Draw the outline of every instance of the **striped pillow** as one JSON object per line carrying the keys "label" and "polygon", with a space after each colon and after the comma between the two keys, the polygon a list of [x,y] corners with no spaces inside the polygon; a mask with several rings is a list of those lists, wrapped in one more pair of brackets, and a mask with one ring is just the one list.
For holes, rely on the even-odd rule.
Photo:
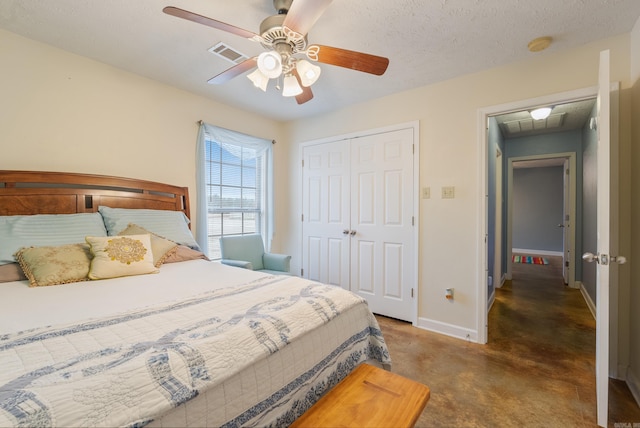
{"label": "striped pillow", "polygon": [[144,228],[148,231],[178,244],[185,245],[196,250],[200,249],[189,228],[189,220],[183,212],[177,211],[146,209],[137,209],[115,208],[104,206],[99,206],[98,211],[102,216],[109,236],[115,236],[125,229],[132,223]]}
{"label": "striped pillow", "polygon": [[32,215],[0,216],[0,265],[16,262],[14,255],[20,248],[35,246],[55,246],[85,242],[85,236],[108,236],[102,217],[99,213],[81,213],[79,214],[44,214]]}

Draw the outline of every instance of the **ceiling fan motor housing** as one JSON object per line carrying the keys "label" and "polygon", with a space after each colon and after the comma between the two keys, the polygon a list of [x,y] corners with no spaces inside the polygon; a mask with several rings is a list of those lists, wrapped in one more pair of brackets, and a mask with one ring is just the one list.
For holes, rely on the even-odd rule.
{"label": "ceiling fan motor housing", "polygon": [[294,0],[273,0],[273,3],[274,7],[278,14],[286,14],[289,10],[293,1]]}
{"label": "ceiling fan motor housing", "polygon": [[[290,57],[297,53],[305,51],[307,44],[306,36],[302,37],[292,37],[291,32],[288,32],[282,27],[287,14],[276,15],[270,16],[263,20],[260,26],[260,34],[263,40],[262,44],[265,49],[272,49],[277,52],[282,56],[282,63],[286,66],[289,62]],[[288,2],[283,0],[274,0],[274,5],[278,2]]]}

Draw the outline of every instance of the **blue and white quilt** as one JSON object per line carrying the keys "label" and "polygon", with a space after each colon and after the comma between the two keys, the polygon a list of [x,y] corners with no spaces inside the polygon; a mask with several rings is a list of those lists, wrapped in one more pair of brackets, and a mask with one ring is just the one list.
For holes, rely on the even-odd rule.
{"label": "blue and white quilt", "polygon": [[76,426],[213,425],[218,426],[287,425],[358,364],[366,360],[376,360],[382,366],[390,365],[389,354],[376,321],[362,298],[342,289],[291,276],[265,276],[238,287],[218,289],[188,299],[85,322],[0,335],[0,426]]}

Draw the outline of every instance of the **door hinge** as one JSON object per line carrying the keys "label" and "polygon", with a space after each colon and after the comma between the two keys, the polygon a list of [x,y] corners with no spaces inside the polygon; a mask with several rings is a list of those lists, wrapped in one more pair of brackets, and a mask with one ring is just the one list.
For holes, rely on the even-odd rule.
{"label": "door hinge", "polygon": [[411,296],[413,299],[414,295],[414,290],[415,289],[411,288]]}
{"label": "door hinge", "polygon": [[415,154],[415,144],[412,144],[412,154]]}
{"label": "door hinge", "polygon": [[416,225],[415,224],[415,218],[416,217],[412,216],[412,226]]}
{"label": "door hinge", "polygon": [[304,214],[301,214],[301,221],[304,222]]}
{"label": "door hinge", "polygon": [[301,269],[301,277],[303,277],[304,273],[304,271],[302,267]]}
{"label": "door hinge", "polygon": [[301,160],[302,166],[303,168],[304,166],[304,159]]}

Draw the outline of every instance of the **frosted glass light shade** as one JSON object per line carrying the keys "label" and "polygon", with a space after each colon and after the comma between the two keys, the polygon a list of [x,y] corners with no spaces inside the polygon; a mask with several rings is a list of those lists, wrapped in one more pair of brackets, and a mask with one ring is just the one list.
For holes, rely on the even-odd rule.
{"label": "frosted glass light shade", "polygon": [[257,63],[259,69],[263,75],[269,78],[277,78],[282,72],[282,62],[280,54],[274,51],[267,51],[269,52],[264,52],[259,55]]}
{"label": "frosted glass light shade", "polygon": [[303,86],[308,87],[317,81],[319,77],[321,72],[321,68],[305,60],[298,60],[296,64],[297,69]]}
{"label": "frosted glass light shade", "polygon": [[282,95],[286,97],[296,96],[302,93],[303,91],[298,82],[295,76],[290,74],[284,78]]}
{"label": "frosted glass light shade", "polygon": [[255,86],[266,92],[267,85],[269,80],[269,78],[264,75],[258,68],[251,73],[246,77],[250,80],[251,80],[254,85]]}
{"label": "frosted glass light shade", "polygon": [[552,109],[549,107],[542,107],[544,108],[539,108],[534,110],[530,113],[532,118],[536,120],[546,119],[550,114]]}

